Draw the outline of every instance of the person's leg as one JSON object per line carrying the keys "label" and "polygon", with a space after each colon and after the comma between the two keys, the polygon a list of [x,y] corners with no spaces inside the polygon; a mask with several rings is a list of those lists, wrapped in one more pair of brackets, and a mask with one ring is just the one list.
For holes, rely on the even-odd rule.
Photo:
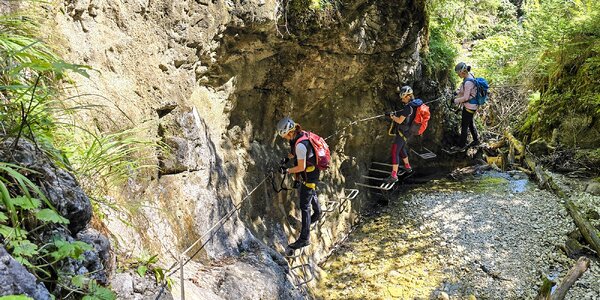
{"label": "person's leg", "polygon": [[410,165],[408,155],[407,142],[404,140],[403,139],[399,146],[400,148],[399,154],[404,164],[404,169],[407,171],[412,170]]}
{"label": "person's leg", "polygon": [[300,205],[302,225],[301,228],[300,235],[297,241],[308,241],[310,236],[310,204],[311,200],[309,190],[311,190],[302,184],[299,190],[300,198]]}
{"label": "person's leg", "polygon": [[477,130],[474,121],[474,117],[476,112],[472,112],[474,113],[469,113],[470,117],[469,127],[473,140],[473,145],[475,145],[479,144],[479,140]]}
{"label": "person's leg", "polygon": [[400,161],[398,145],[397,145],[396,141],[395,141],[392,146],[391,154],[392,158],[392,170],[391,177],[397,177],[397,174],[399,162]]}
{"label": "person's leg", "polygon": [[470,114],[463,106],[461,117],[461,130],[460,137],[458,145],[461,148],[466,146],[467,137],[469,126],[472,121],[472,114]]}
{"label": "person's leg", "polygon": [[318,195],[315,189],[310,189],[309,193],[310,201],[312,207],[313,213],[310,218],[311,219],[311,223],[314,223],[318,221],[321,217],[321,210],[320,205],[318,201]]}

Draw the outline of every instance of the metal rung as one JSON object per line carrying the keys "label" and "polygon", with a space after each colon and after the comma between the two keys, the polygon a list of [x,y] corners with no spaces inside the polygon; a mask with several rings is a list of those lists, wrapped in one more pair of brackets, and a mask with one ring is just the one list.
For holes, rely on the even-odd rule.
{"label": "metal rung", "polygon": [[361,175],[362,178],[364,178],[373,180],[384,181],[385,179],[386,178],[374,177],[369,176]]}
{"label": "metal rung", "polygon": [[389,190],[393,187],[395,183],[384,183],[379,186],[376,186],[359,183],[355,183],[355,185],[361,186],[369,188],[377,189],[381,190],[385,190],[385,191]]}
{"label": "metal rung", "polygon": [[[323,209],[320,211],[325,212],[331,212],[335,211],[337,207],[340,203],[336,201],[324,201],[324,203],[329,204],[325,207],[329,207],[327,209]],[[330,204],[332,205],[329,205]]]}
{"label": "metal rung", "polygon": [[391,172],[388,170],[382,170],[370,168],[368,170],[370,171],[384,173],[388,174]]}
{"label": "metal rung", "polygon": [[351,200],[355,199],[358,194],[359,194],[359,190],[357,189],[347,189],[344,191],[349,191],[351,192],[347,195],[345,195],[343,199],[347,199]]}
{"label": "metal rung", "polygon": [[[293,272],[295,271],[293,270],[300,269],[301,267],[304,279],[304,280],[300,282],[297,282],[296,286],[300,286],[308,283],[313,280],[315,276],[314,275],[312,267],[308,264],[303,264],[290,268],[290,272],[293,273],[295,278],[301,277],[297,274]],[[305,277],[308,275],[308,278]],[[307,271],[308,268],[308,273]]]}
{"label": "metal rung", "polygon": [[429,159],[437,157],[437,155],[430,150],[424,147],[422,148],[429,152],[421,153],[419,153],[412,149],[411,150],[413,153],[420,157],[424,159]]}
{"label": "metal rung", "polygon": [[370,162],[373,164],[384,166],[388,166],[391,167],[394,165],[386,163],[374,162]]}

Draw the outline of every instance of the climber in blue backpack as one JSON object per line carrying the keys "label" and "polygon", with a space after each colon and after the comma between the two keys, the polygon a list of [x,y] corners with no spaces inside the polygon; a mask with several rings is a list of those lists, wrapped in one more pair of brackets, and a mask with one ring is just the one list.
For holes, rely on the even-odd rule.
{"label": "climber in blue backpack", "polygon": [[[462,105],[461,132],[458,145],[452,147],[450,150],[455,151],[459,151],[463,150],[468,146],[476,146],[480,144],[479,138],[474,121],[474,116],[479,108],[487,101],[488,86],[487,81],[482,78],[477,78],[470,72],[472,67],[463,62],[459,62],[455,67],[455,71],[458,76],[464,80],[459,87],[454,103],[458,105]],[[469,145],[467,145],[467,136],[468,130],[470,130],[473,140]]]}

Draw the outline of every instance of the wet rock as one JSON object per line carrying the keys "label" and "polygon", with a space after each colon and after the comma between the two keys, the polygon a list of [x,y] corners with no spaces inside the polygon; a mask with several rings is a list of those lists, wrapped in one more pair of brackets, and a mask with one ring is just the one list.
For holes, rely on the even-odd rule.
{"label": "wet rock", "polygon": [[600,182],[592,181],[592,182],[588,184],[585,191],[588,193],[589,193],[596,196],[600,196]]}
{"label": "wet rock", "polygon": [[68,226],[71,233],[75,234],[85,228],[90,221],[92,212],[90,200],[81,188],[73,175],[58,167],[53,163],[32,143],[22,138],[19,140],[18,144],[13,146],[14,139],[10,138],[2,143],[0,151],[0,160],[6,162],[12,163],[35,171],[36,173],[28,174],[28,178],[38,185],[42,190],[48,199],[55,207],[59,213],[70,221]]}
{"label": "wet rock", "polygon": [[0,296],[15,295],[26,295],[34,299],[39,300],[52,299],[51,295],[42,283],[37,283],[35,277],[24,267],[10,256],[4,247],[0,247]]}

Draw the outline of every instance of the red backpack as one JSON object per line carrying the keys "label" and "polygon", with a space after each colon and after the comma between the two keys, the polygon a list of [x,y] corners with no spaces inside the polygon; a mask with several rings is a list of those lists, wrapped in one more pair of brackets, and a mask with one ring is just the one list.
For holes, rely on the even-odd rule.
{"label": "red backpack", "polygon": [[329,147],[323,138],[311,132],[306,131],[302,131],[304,134],[296,141],[295,146],[300,142],[308,139],[314,150],[314,153],[316,157],[316,166],[320,170],[324,170],[328,169],[331,159]]}
{"label": "red backpack", "polygon": [[418,131],[418,135],[422,135],[423,133],[426,129],[428,125],[428,122],[430,118],[430,114],[429,107],[425,104],[420,104],[416,109],[416,114],[414,119],[413,122],[420,125],[420,127]]}

